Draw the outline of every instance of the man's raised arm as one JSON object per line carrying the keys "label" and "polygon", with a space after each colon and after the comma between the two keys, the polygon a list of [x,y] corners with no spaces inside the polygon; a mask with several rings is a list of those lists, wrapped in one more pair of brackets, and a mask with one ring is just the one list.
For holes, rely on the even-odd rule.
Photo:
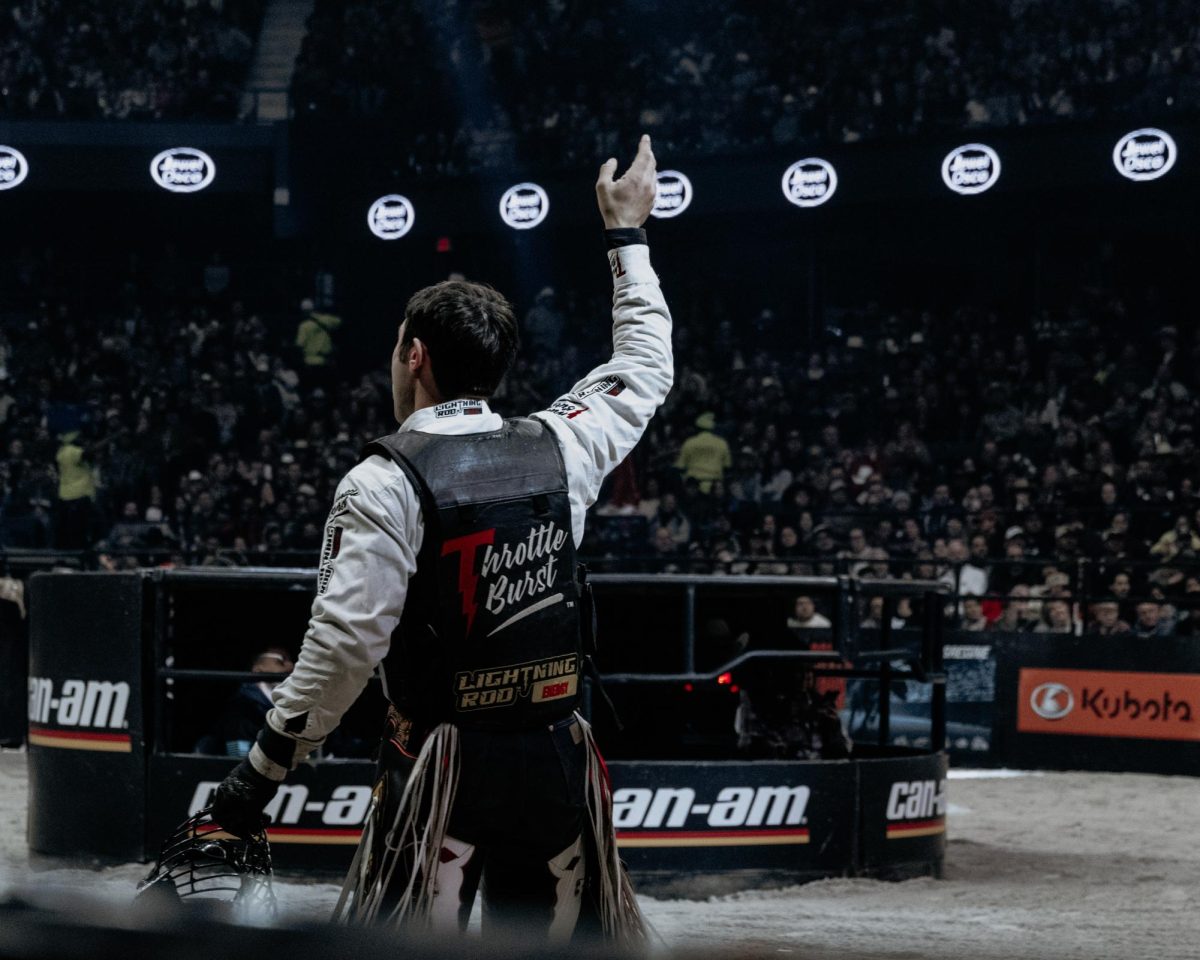
{"label": "man's raised arm", "polygon": [[546,410],[533,414],[553,428],[563,450],[567,467],[575,541],[582,539],[585,510],[597,499],[603,479],[624,459],[640,438],[657,408],[663,403],[674,381],[670,314],[650,262],[645,230],[641,229],[653,206],[656,188],[656,166],[649,136],[642,136],[637,155],[626,174],[615,181],[616,159],[609,159],[601,168],[595,189],[609,247],[608,256],[614,282],[613,319],[613,354],[610,360],[592,370]]}

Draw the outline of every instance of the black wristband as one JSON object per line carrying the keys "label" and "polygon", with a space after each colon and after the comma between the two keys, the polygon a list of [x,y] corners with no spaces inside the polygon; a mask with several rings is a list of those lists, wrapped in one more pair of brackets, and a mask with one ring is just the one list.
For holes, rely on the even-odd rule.
{"label": "black wristband", "polygon": [[268,760],[288,770],[293,769],[295,765],[296,743],[293,739],[277,732],[268,724],[264,724],[257,738],[257,745]]}
{"label": "black wristband", "polygon": [[614,249],[625,246],[634,245],[644,245],[648,243],[645,228],[613,228],[604,230],[608,249]]}

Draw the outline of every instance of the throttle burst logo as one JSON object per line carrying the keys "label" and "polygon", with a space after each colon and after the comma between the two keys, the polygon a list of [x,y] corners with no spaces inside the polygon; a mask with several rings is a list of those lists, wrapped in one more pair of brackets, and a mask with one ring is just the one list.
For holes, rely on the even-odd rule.
{"label": "throttle burst logo", "polygon": [[481,546],[490,545],[494,542],[495,528],[485,530],[448,540],[443,545],[441,556],[445,557],[455,553],[459,554],[458,588],[462,599],[462,609],[466,622],[466,635],[470,634],[477,610],[477,604],[475,599],[479,577],[475,570],[475,560],[476,552]]}

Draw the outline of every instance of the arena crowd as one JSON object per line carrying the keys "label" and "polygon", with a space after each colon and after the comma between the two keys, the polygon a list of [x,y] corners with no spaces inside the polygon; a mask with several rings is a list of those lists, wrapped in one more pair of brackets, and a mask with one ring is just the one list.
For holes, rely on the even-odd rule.
{"label": "arena crowd", "polygon": [[[743,8],[712,0],[679,6],[652,0],[605,6],[569,0],[525,4],[507,0],[459,0],[434,4],[405,0],[317,0],[295,68],[292,92],[297,117],[339,123],[348,119],[385,122],[399,167],[419,175],[451,175],[521,166],[578,168],[649,131],[664,155],[698,157],[756,152],[803,141],[842,142],[951,130],[1194,113],[1200,100],[1200,28],[1187,5],[1164,0],[1043,3],[1032,0],[981,0],[964,19],[954,4],[873,0],[869,17],[843,4],[772,1]],[[5,116],[125,119],[232,119],[239,113],[239,96],[265,8],[265,0],[19,0],[0,16],[0,108]]]}
{"label": "arena crowd", "polygon": [[[1169,2],[981,0],[965,19],[957,5],[899,0],[873,0],[868,17],[860,6],[778,0],[742,7],[714,0],[678,5],[652,0],[610,6],[576,2],[523,3],[506,0],[463,0],[435,5],[385,0],[319,0],[295,75],[293,93],[298,115],[333,120],[353,117],[398,123],[398,161],[415,173],[463,173],[515,165],[576,168],[617,152],[620,145],[649,130],[663,155],[695,157],[750,153],[803,141],[846,142],[940,131],[1194,113],[1200,92],[1200,27],[1187,5]],[[452,63],[453,75],[437,68]]]}
{"label": "arena crowd", "polygon": [[241,88],[266,3],[259,0],[20,0],[0,12],[0,114],[8,118],[124,119],[228,119],[237,116]]}
{"label": "arena crowd", "polygon": [[[982,628],[1012,609],[1050,624],[1052,599],[1067,601],[1070,626],[1166,633],[1186,624],[1188,604],[1200,597],[1200,495],[1196,490],[1200,341],[1195,331],[1139,323],[1142,306],[1092,288],[1065,309],[1024,317],[966,306],[948,313],[870,308],[842,313],[837,334],[800,346],[786,316],[769,307],[752,311],[684,290],[676,299],[677,386],[647,436],[603,490],[582,552],[601,568],[731,573],[833,573],[951,579],[960,593],[983,598],[958,612]],[[333,489],[366,440],[392,430],[387,371],[358,368],[340,355],[341,317],[297,296],[284,315],[259,314],[240,295],[239,272],[218,258],[192,262],[168,251],[159,263],[132,261],[127,275],[114,277],[120,305],[96,317],[72,297],[48,252],[28,253],[6,265],[0,341],[0,424],[4,546],[96,551],[110,569],[147,563],[310,564],[317,553]],[[525,348],[494,403],[507,416],[544,408],[608,352],[603,325],[581,320],[606,315],[608,303],[546,288],[522,311]],[[1165,619],[1138,607],[1139,600],[1174,603]],[[1081,598],[1110,602],[1084,612],[1074,607]],[[585,340],[564,338],[566,329],[589,331]]]}

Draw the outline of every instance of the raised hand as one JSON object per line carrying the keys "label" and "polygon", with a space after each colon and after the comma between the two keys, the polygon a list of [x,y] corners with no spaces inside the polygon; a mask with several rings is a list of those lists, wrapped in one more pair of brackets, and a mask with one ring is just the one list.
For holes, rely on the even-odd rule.
{"label": "raised hand", "polygon": [[611,157],[601,166],[596,186],[598,204],[606,229],[640,227],[649,216],[654,204],[656,193],[656,162],[652,149],[649,135],[642,135],[636,156],[625,174],[618,179],[613,179],[617,169],[617,160]]}

